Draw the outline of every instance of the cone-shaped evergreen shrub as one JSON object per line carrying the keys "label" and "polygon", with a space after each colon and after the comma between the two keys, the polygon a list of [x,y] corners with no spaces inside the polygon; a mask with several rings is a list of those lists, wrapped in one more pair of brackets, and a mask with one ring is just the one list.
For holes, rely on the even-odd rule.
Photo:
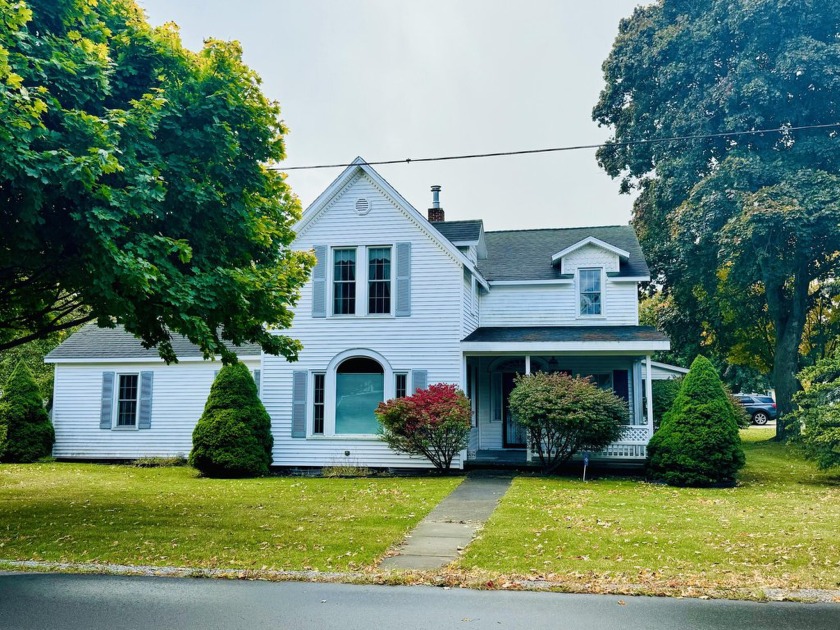
{"label": "cone-shaped evergreen shrub", "polygon": [[273,438],[271,434],[270,418],[259,398],[255,383],[247,367],[240,362],[222,368],[212,386],[204,411],[193,432],[193,446],[188,462],[207,477],[250,477],[268,474],[272,458]]}
{"label": "cone-shaped evergreen shrub", "polygon": [[34,379],[26,364],[21,361],[9,377],[0,400],[0,454],[3,462],[23,463],[34,462],[44,457],[50,456],[55,438],[54,430],[44,406],[42,396]]}
{"label": "cone-shaped evergreen shrub", "polygon": [[737,472],[745,462],[738,429],[737,413],[712,364],[704,357],[698,356],[692,364],[670,411],[665,414],[660,428],[653,436],[648,446],[648,470],[651,477],[676,486],[706,486],[733,483]]}

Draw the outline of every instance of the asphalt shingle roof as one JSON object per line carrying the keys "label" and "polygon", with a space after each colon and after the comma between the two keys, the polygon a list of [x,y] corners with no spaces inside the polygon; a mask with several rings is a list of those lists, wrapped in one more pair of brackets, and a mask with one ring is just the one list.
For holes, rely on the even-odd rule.
{"label": "asphalt shingle roof", "polygon": [[649,276],[649,271],[635,232],[630,225],[614,226],[485,232],[488,259],[479,261],[478,268],[487,281],[545,280],[562,278],[559,264],[553,267],[551,259],[553,255],[591,236],[628,252],[629,260],[621,260],[618,276]]}
{"label": "asphalt shingle roof", "polygon": [[[146,349],[142,347],[140,340],[124,330],[121,325],[114,328],[100,328],[94,323],[90,323],[75,333],[47,355],[46,359],[110,359],[159,358],[157,348]],[[198,347],[182,336],[174,335],[172,341],[173,348],[178,358],[203,357],[202,353]],[[261,347],[256,344],[246,344],[238,347],[228,345],[240,356],[257,356],[261,354]]]}
{"label": "asphalt shingle roof", "polygon": [[669,341],[668,336],[652,327],[644,326],[555,326],[553,327],[486,327],[478,328],[462,341],[467,342],[495,342],[510,343],[533,342],[577,342],[581,341],[604,342],[651,341],[649,342]]}
{"label": "asphalt shingle roof", "polygon": [[479,220],[463,220],[459,221],[435,222],[430,223],[434,227],[446,238],[454,244],[464,242],[469,242],[478,241],[481,233],[483,221]]}

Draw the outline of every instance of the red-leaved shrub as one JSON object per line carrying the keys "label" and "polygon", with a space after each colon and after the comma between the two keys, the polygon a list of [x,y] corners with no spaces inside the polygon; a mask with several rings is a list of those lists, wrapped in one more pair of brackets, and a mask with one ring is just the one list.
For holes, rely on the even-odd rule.
{"label": "red-leaved shrub", "polygon": [[434,384],[423,390],[419,390],[412,396],[390,400],[380,404],[375,413],[383,429],[382,438],[393,450],[411,455],[421,455],[427,457],[439,470],[448,470],[455,454],[467,447],[471,416],[470,403],[466,396],[452,384]]}

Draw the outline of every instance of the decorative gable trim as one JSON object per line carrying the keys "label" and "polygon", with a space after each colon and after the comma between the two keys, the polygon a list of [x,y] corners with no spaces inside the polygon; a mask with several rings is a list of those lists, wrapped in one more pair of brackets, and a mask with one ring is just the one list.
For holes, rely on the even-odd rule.
{"label": "decorative gable trim", "polygon": [[612,245],[595,237],[590,236],[558,252],[552,256],[552,264],[556,264],[560,260],[567,255],[587,245],[593,245],[613,253],[623,259],[628,260],[631,253]]}
{"label": "decorative gable trim", "polygon": [[478,281],[489,292],[489,285],[473,263],[452,244],[435,230],[429,229],[431,227],[427,220],[361,157],[357,157],[305,211],[302,218],[293,228],[297,234],[303,234],[306,230],[341,194],[347,186],[351,184],[363,173],[367,175],[375,187],[399,210],[420,229],[423,233],[456,262],[462,264],[475,274]]}

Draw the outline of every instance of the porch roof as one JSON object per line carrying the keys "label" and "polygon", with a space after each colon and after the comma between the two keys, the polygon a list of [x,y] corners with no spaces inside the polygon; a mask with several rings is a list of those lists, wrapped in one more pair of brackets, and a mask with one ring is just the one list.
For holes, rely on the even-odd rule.
{"label": "porch roof", "polygon": [[670,349],[669,337],[652,327],[644,326],[543,326],[541,327],[480,327],[462,340],[462,349],[480,351],[504,350],[559,351],[625,351],[644,352]]}

